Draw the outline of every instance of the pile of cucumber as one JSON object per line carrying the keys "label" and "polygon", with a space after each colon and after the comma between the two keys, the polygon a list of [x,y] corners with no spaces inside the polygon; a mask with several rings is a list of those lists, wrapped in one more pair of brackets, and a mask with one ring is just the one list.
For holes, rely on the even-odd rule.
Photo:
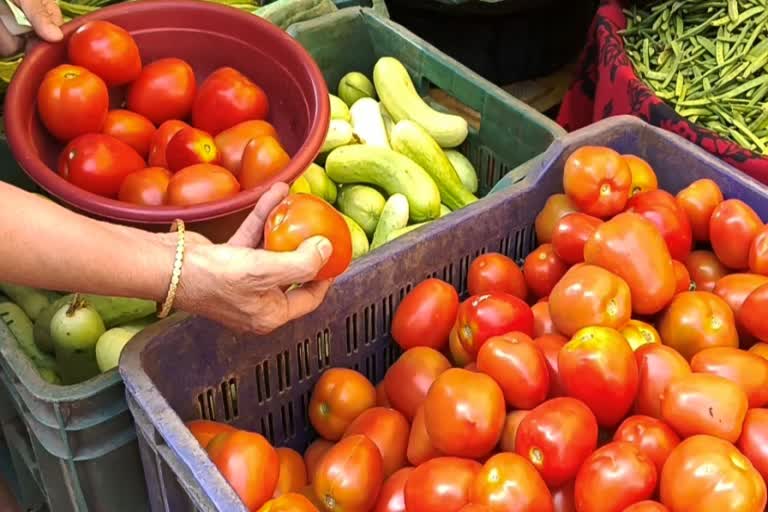
{"label": "pile of cucumber", "polygon": [[[18,348],[29,358],[42,378],[49,383],[65,385],[77,384],[116,367],[123,348],[133,336],[155,320],[156,303],[144,300],[83,294],[66,295],[20,286],[0,283],[0,318],[6,325],[18,344]],[[6,340],[0,337],[0,344]]]}
{"label": "pile of cucumber", "polygon": [[405,67],[395,58],[383,57],[375,64],[372,81],[362,73],[352,71],[342,78],[338,87],[338,96],[330,95],[331,117],[329,131],[319,157],[292,186],[293,193],[312,193],[335,205],[349,225],[353,243],[353,258],[358,257],[424,224],[477,201],[478,176],[470,161],[455,148],[461,145],[468,135],[468,125],[464,117],[436,111],[420,97]]}

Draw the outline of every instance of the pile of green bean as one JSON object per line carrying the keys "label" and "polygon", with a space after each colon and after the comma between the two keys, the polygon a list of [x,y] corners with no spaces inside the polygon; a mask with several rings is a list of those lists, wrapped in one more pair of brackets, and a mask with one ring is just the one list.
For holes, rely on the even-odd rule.
{"label": "pile of green bean", "polygon": [[706,127],[754,151],[764,154],[768,153],[768,50],[768,0],[665,0],[648,2],[625,11],[628,24],[623,34],[626,50],[639,77],[645,81],[658,96],[672,106],[682,117]]}

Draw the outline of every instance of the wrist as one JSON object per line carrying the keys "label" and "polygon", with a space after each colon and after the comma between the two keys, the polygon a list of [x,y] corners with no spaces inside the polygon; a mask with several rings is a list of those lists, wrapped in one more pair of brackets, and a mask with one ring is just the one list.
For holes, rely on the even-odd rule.
{"label": "wrist", "polygon": [[193,313],[200,310],[201,303],[205,301],[207,293],[215,286],[210,255],[210,246],[191,244],[185,247],[185,253],[174,308],[180,310]]}

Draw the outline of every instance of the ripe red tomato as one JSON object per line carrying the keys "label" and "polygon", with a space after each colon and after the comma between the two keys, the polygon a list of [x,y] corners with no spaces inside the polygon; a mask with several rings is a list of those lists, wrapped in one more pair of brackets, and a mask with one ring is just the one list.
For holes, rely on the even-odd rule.
{"label": "ripe red tomato", "polygon": [[581,211],[592,216],[602,218],[608,218],[622,211],[628,201],[632,180],[632,176],[629,165],[619,154],[610,148],[589,146],[582,146],[571,154],[567,160],[563,172],[563,186],[566,194]]}
{"label": "ripe red tomato", "polygon": [[295,493],[289,493],[271,500],[258,509],[258,512],[318,512],[319,510],[308,498],[301,494]]}
{"label": "ripe red tomato", "polygon": [[692,228],[686,213],[678,204],[673,195],[663,190],[654,190],[634,195],[627,204],[627,211],[635,212],[653,223],[662,235],[673,259],[684,260],[691,251],[693,242]]}
{"label": "ripe red tomato", "polygon": [[264,437],[256,433],[244,431],[236,431],[223,434],[223,438],[215,449],[209,449],[209,456],[227,482],[229,483],[249,510],[256,510],[266,503],[272,497],[279,478],[279,459],[276,451]]}
{"label": "ripe red tomato", "polygon": [[594,413],[600,426],[608,428],[616,426],[626,415],[631,408],[638,390],[639,374],[634,352],[620,333],[612,328],[594,326],[580,330],[561,350],[558,357],[560,375],[568,395],[582,400]]}
{"label": "ripe red tomato", "polygon": [[522,420],[517,430],[515,445],[515,451],[529,460],[542,476],[547,485],[551,488],[559,487],[574,479],[581,464],[597,448],[598,434],[598,425],[594,414],[582,401],[572,398],[565,397],[552,399],[540,405],[528,413]]}
{"label": "ripe red tomato", "polygon": [[488,506],[470,503],[460,509],[459,512],[491,512],[491,510]]}
{"label": "ripe red tomato", "polygon": [[143,159],[148,157],[151,140],[156,130],[154,125],[147,119],[140,115],[126,110],[113,110],[108,113],[102,129],[102,133],[113,136],[132,147]]}
{"label": "ripe red tomato", "polygon": [[339,440],[350,425],[362,412],[375,406],[376,394],[374,387],[366,377],[354,370],[343,368],[331,368],[323,373],[313,390],[309,406],[309,419],[315,430],[324,438],[333,441]]}
{"label": "ripe red tomato", "polygon": [[665,390],[662,400],[661,409],[662,419],[684,438],[699,434],[715,436],[733,443],[738,439],[741,433],[743,421],[748,408],[748,399],[746,394],[738,385],[723,377],[716,375],[697,373],[692,373],[672,380]]}
{"label": "ripe red tomato", "polygon": [[406,465],[406,453],[408,445],[410,426],[405,417],[399,412],[393,409],[381,407],[374,407],[363,412],[356,418],[352,422],[344,433],[343,438],[353,435],[364,435],[372,441],[378,448],[383,460],[383,473],[385,478]]}
{"label": "ripe red tomato", "polygon": [[137,78],[141,71],[142,63],[137,44],[131,35],[124,29],[110,22],[101,20],[93,20],[82,25],[69,37],[68,48],[68,59],[73,64],[85,68],[99,76],[109,86],[118,86],[128,84]]}
{"label": "ripe red tomato", "polygon": [[174,120],[170,120],[161,124],[153,134],[150,141],[148,161],[149,165],[159,167],[168,168],[168,164],[166,160],[166,149],[168,144],[175,134],[185,128],[189,128],[189,125],[182,121]]}
{"label": "ripe red tomato", "polygon": [[192,109],[192,120],[195,127],[215,135],[240,123],[245,121],[266,119],[269,112],[269,105],[267,97],[262,89],[238,71],[230,67],[221,67],[207,77],[200,87]]}
{"label": "ripe red tomato", "polygon": [[768,316],[768,285],[762,285],[751,293],[744,302],[739,312],[739,322],[749,334],[763,342],[768,342],[768,322],[765,321]]}
{"label": "ripe red tomato", "polygon": [[653,343],[661,343],[661,339],[657,330],[651,325],[645,322],[637,320],[629,320],[620,330],[621,333],[626,339],[633,351],[646,344]]}
{"label": "ripe red tomato", "polygon": [[543,208],[537,215],[535,219],[535,230],[538,243],[542,244],[551,242],[555,226],[560,218],[570,213],[577,212],[577,207],[573,203],[569,197],[564,194],[553,194],[547,200]]}
{"label": "ripe red tomato", "polygon": [[568,342],[568,339],[561,335],[557,334],[540,336],[534,339],[534,343],[539,346],[547,361],[550,378],[550,383],[548,397],[552,398],[566,395],[559,373],[558,358],[560,349]]}
{"label": "ripe red tomato", "polygon": [[473,361],[473,359],[461,344],[455,325],[454,325],[449,335],[449,350],[452,362],[457,367],[464,367]]}
{"label": "ripe red tomato", "polygon": [[316,471],[313,486],[317,498],[330,511],[340,510],[363,511],[371,510],[375,504],[384,479],[382,468],[382,458],[376,445],[364,435],[354,435],[341,440],[326,453]]}
{"label": "ripe red tomato", "polygon": [[118,199],[121,201],[139,205],[150,206],[160,206],[166,203],[167,191],[171,177],[171,173],[166,169],[158,167],[148,167],[128,174],[123,181],[118,194]]}
{"label": "ripe red tomato", "polygon": [[630,189],[630,197],[643,192],[658,189],[658,182],[657,177],[651,166],[644,160],[634,155],[629,154],[625,154],[621,156],[629,166],[632,178],[632,183]]}
{"label": "ripe red tomato", "polygon": [[730,199],[722,202],[714,209],[710,221],[710,239],[714,253],[726,267],[737,270],[747,269],[749,265],[749,251],[753,241],[763,226],[761,219],[749,205],[737,199]]}
{"label": "ripe red tomato", "polygon": [[384,387],[392,407],[406,416],[409,420],[413,420],[418,409],[424,401],[431,386],[440,374],[451,368],[451,363],[444,355],[433,349],[426,347],[415,347],[405,352],[388,370],[384,379]]}
{"label": "ripe red tomato", "polygon": [[325,455],[325,454],[336,444],[321,438],[317,438],[307,449],[304,454],[304,459],[307,470],[307,480],[309,484],[312,484],[316,470]]}
{"label": "ripe red tomato", "polygon": [[413,466],[418,466],[431,459],[445,455],[435,448],[430,439],[426,427],[423,405],[418,408],[411,427],[408,444],[407,453],[407,459]]}
{"label": "ripe red tomato", "polygon": [[559,220],[555,226],[552,238],[552,244],[555,254],[563,261],[567,264],[573,265],[584,261],[584,246],[588,240],[602,223],[601,219],[577,212],[566,215]]}
{"label": "ripe red tomato", "polygon": [[568,270],[568,265],[559,258],[555,253],[552,245],[548,243],[539,246],[526,257],[523,267],[523,272],[528,288],[537,298],[547,296],[556,284]]}
{"label": "ripe red tomato", "polygon": [[265,136],[270,136],[279,141],[277,132],[271,124],[263,120],[253,120],[240,123],[232,127],[217,134],[214,139],[220,155],[220,164],[239,177],[243,156],[246,146],[250,140]]}
{"label": "ripe red tomato", "polygon": [[193,70],[187,62],[177,58],[164,58],[153,62],[145,66],[137,79],[130,85],[127,96],[127,105],[129,109],[144,116],[157,125],[172,119],[183,119],[187,117],[191,110],[196,91],[196,82]]}
{"label": "ripe red tomato", "polygon": [[220,166],[208,164],[197,164],[185,168],[176,173],[171,177],[167,191],[167,203],[176,206],[189,206],[216,201],[232,197],[240,191],[240,186],[235,177],[228,171]]}
{"label": "ripe red tomato", "polygon": [[768,402],[768,360],[747,351],[729,347],[715,347],[699,351],[691,360],[691,368],[694,373],[707,373],[723,377],[739,385],[747,394],[750,408],[764,407]]}
{"label": "ripe red tomato", "polygon": [[614,441],[624,441],[634,445],[654,463],[659,475],[667,458],[672,451],[680,442],[680,438],[667,424],[660,420],[649,416],[638,415],[627,418],[616,431],[613,438]]}
{"label": "ripe red tomato", "polygon": [[534,467],[524,458],[514,453],[501,453],[493,456],[483,465],[470,488],[470,502],[487,506],[493,512],[553,512],[552,496],[544,481]]}
{"label": "ripe red tomato", "polygon": [[499,444],[499,450],[502,452],[514,452],[515,450],[517,432],[520,424],[525,417],[530,411],[526,410],[517,410],[507,414],[502,432],[501,438]]}
{"label": "ripe red tomato", "polygon": [[279,462],[278,481],[274,493],[274,498],[291,493],[298,492],[307,485],[307,469],[304,460],[300,454],[292,449],[284,447],[275,448]]}
{"label": "ripe red tomato", "polygon": [[691,278],[687,268],[686,268],[684,264],[676,260],[672,260],[676,283],[676,293],[680,293],[691,290]]}
{"label": "ripe red tomato", "polygon": [[552,495],[554,511],[552,512],[576,512],[574,492],[574,483],[570,482],[564,486],[552,491]]}
{"label": "ripe red tomato", "polygon": [[600,448],[587,458],[577,474],[575,482],[575,500],[577,510],[581,512],[622,512],[632,504],[649,499],[654,495],[658,479],[657,471],[653,462],[635,445],[621,441],[614,441]]}
{"label": "ripe red tomato", "polygon": [[415,468],[410,474],[405,486],[405,503],[407,512],[456,512],[469,503],[470,488],[482,466],[476,461],[454,457],[440,457],[431,460]]}
{"label": "ripe red tomato", "polygon": [[749,350],[749,352],[756,354],[768,360],[768,344],[759,342],[753,345]]}
{"label": "ripe red tomato", "polygon": [[634,410],[637,414],[650,416],[656,418],[661,418],[661,402],[664,391],[670,382],[679,377],[685,376],[691,373],[690,365],[677,351],[665,345],[659,344],[648,344],[638,348],[635,352],[635,356],[639,371],[639,385]]}
{"label": "ripe red tomato", "polygon": [[682,355],[689,360],[698,352],[706,348],[721,346],[726,347],[738,347],[738,335],[733,313],[727,303],[715,294],[708,292],[696,291],[677,294],[659,322],[659,332],[664,343],[678,351]]}
{"label": "ripe red tomato", "polygon": [[522,272],[514,260],[502,254],[496,253],[488,253],[478,257],[470,264],[467,280],[467,285],[470,295],[479,295],[497,292],[512,294],[523,300],[527,299],[528,293],[526,282]]}
{"label": "ripe red tomato", "polygon": [[585,263],[600,266],[611,271],[624,279],[630,288],[633,311],[638,314],[654,314],[661,310],[670,302],[676,291],[676,283],[671,255],[661,234],[651,222],[636,213],[627,212],[618,215],[600,226],[584,247]]}
{"label": "ripe red tomato", "polygon": [[424,402],[425,423],[430,440],[434,447],[447,455],[471,458],[479,458],[489,454],[499,441],[506,416],[503,392],[492,378],[482,373],[477,373],[462,369],[453,368],[442,373],[431,386]]}
{"label": "ripe red tomato", "polygon": [[530,307],[522,300],[512,295],[501,293],[494,293],[477,296],[471,296],[459,306],[456,326],[458,335],[462,345],[470,356],[475,357],[482,345],[488,338],[516,331],[529,335],[533,335],[533,314]]}
{"label": "ripe red tomato", "polygon": [[391,408],[391,405],[387,396],[386,391],[384,385],[383,379],[380,383],[375,386],[376,394],[376,407],[384,407]]}
{"label": "ripe red tomato", "polygon": [[655,501],[649,500],[638,502],[625,509],[624,512],[670,512],[664,505]]}
{"label": "ripe red tomato", "polygon": [[63,141],[69,141],[84,134],[100,132],[106,118],[109,105],[109,97],[106,85],[98,76],[84,68],[67,64],[62,64],[48,71],[38,89],[37,106],[41,120],[46,129],[56,138]]}
{"label": "ripe red tomato", "polygon": [[540,349],[527,334],[516,332],[490,338],[483,345],[478,353],[477,362],[479,370],[493,378],[500,386],[507,404],[515,409],[531,409],[546,400],[549,389],[549,372],[546,358]]}
{"label": "ripe red tomato", "polygon": [[572,336],[580,329],[591,326],[603,326],[618,329],[625,325],[632,315],[632,309],[630,289],[626,282],[614,273],[594,265],[582,264],[571,268],[554,287],[549,296],[549,308],[554,327],[565,336]]}
{"label": "ripe red tomato", "polygon": [[405,503],[405,485],[410,475],[414,468],[407,467],[399,470],[390,476],[384,483],[379,494],[376,504],[372,512],[406,512]]}
{"label": "ripe red tomato", "polygon": [[717,183],[709,179],[701,179],[694,182],[677,194],[676,199],[681,208],[685,211],[691,225],[694,240],[699,241],[708,241],[710,220],[713,212],[718,205],[723,202],[723,195]]}
{"label": "ripe red tomato", "polygon": [[92,193],[107,197],[116,198],[123,181],[130,173],[147,167],[145,161],[128,145],[110,136],[97,133],[89,133],[78,137],[70,142],[61,153],[58,164],[58,170],[60,175],[75,186]]}
{"label": "ripe red tomato", "polygon": [[768,277],[768,226],[763,226],[754,238],[750,247],[748,258],[748,265],[751,272],[763,275]]}
{"label": "ripe red tomato", "polygon": [[350,231],[342,216],[331,206],[321,198],[307,194],[292,194],[285,198],[268,216],[264,230],[264,248],[269,251],[292,251],[297,249],[305,240],[314,236],[322,236],[328,239],[333,247],[332,255],[314,278],[320,280],[336,277],[347,269],[352,259],[352,248]]}
{"label": "ripe red tomato", "polygon": [[203,448],[206,448],[209,442],[215,437],[223,433],[230,433],[235,431],[235,429],[227,424],[206,420],[195,420],[185,423],[185,425]]}
{"label": "ripe red tomato", "polygon": [[216,164],[218,161],[218,151],[212,137],[207,133],[191,127],[187,127],[181,129],[172,136],[166,145],[165,154],[165,158],[169,169],[173,172],[177,172],[187,167],[198,164]]}
{"label": "ripe red tomato", "polygon": [[750,461],[761,475],[764,480],[768,481],[768,409],[750,409],[746,414],[742,429],[742,433],[738,441],[737,446],[741,451]]}
{"label": "ripe red tomato", "polygon": [[455,323],[459,304],[458,294],[453,286],[439,279],[432,278],[419,283],[402,301],[397,307],[392,321],[391,332],[392,337],[399,346],[405,350],[418,346],[425,346],[441,350],[445,349],[448,343],[451,330]]}
{"label": "ripe red tomato", "polygon": [[660,478],[660,500],[672,512],[762,512],[766,505],[766,484],[752,465],[732,444],[712,436],[698,435],[685,440],[675,449],[667,460]]}
{"label": "ripe red tomato", "polygon": [[545,300],[535,303],[531,308],[534,318],[533,336],[538,337],[550,334],[558,334],[551,317],[549,302]]}
{"label": "ripe red tomato", "polygon": [[727,275],[728,271],[711,251],[701,250],[694,251],[685,259],[685,265],[688,271],[697,291],[712,291],[719,279]]}
{"label": "ripe red tomato", "polygon": [[242,158],[241,167],[238,176],[245,190],[265,185],[278,175],[281,170],[290,163],[290,156],[282,147],[276,138],[266,135],[249,141],[246,146]]}

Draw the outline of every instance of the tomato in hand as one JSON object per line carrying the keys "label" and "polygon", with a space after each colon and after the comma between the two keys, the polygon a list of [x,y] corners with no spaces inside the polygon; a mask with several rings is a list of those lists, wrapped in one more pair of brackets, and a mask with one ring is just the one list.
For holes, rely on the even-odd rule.
{"label": "tomato in hand", "polygon": [[216,201],[232,197],[240,191],[240,186],[235,177],[228,171],[220,166],[208,164],[198,164],[187,167],[172,175],[167,190],[167,203],[176,206],[189,206]]}
{"label": "tomato in hand", "polygon": [[650,500],[643,500],[645,501],[638,502],[625,509],[624,508],[624,512],[670,512],[665,506],[658,502]]}
{"label": "tomato in hand", "polygon": [[229,170],[238,177],[239,175],[243,156],[246,146],[250,140],[265,136],[270,136],[279,141],[277,132],[271,124],[263,120],[253,120],[239,123],[234,126],[219,133],[214,137],[215,143],[219,151],[221,165]]}
{"label": "tomato in hand", "polygon": [[761,286],[752,292],[744,302],[739,312],[738,322],[743,326],[747,333],[753,336],[763,342],[768,342],[768,323],[765,318],[768,318],[768,284]]}
{"label": "tomato in hand", "polygon": [[689,360],[697,353],[705,348],[716,347],[738,347],[739,342],[734,315],[727,303],[715,294],[709,292],[696,291],[677,294],[664,313],[658,325],[661,338],[665,344],[675,349],[684,357]]}
{"label": "tomato in hand", "polygon": [[673,259],[683,261],[692,250],[693,238],[691,225],[686,213],[678,204],[673,195],[663,190],[654,190],[634,195],[627,204],[627,211],[637,213],[653,223],[662,235]]}
{"label": "tomato in hand", "polygon": [[313,427],[323,438],[333,441],[339,440],[350,425],[361,413],[375,406],[376,394],[373,384],[364,376],[355,370],[343,368],[331,368],[323,373],[315,385],[309,404],[309,418]]}
{"label": "tomato in hand", "polygon": [[304,495],[296,493],[288,493],[269,501],[260,508],[257,512],[318,512],[319,509],[306,497]]}
{"label": "tomato in hand", "polygon": [[475,478],[470,489],[470,502],[478,504],[487,505],[492,512],[553,512],[552,496],[543,479],[528,460],[514,453],[501,453],[493,456],[484,464]]}
{"label": "tomato in hand", "polygon": [[534,318],[533,336],[538,337],[550,334],[558,334],[551,317],[549,302],[547,301],[540,301],[533,305],[531,308]]}
{"label": "tomato in hand", "polygon": [[491,337],[500,335],[515,331],[529,335],[533,335],[533,314],[530,307],[522,300],[512,295],[501,293],[493,293],[476,296],[471,296],[459,306],[456,327],[459,338],[463,347],[471,357],[475,357],[485,341]]}
{"label": "tomato in hand", "polygon": [[366,511],[371,510],[375,504],[384,479],[382,468],[382,458],[376,445],[364,435],[354,435],[341,440],[327,452],[316,470],[313,486],[316,495],[320,502],[328,512],[333,512],[337,510]]}
{"label": "tomato in hand", "polygon": [[676,283],[671,255],[661,234],[651,222],[638,214],[629,212],[620,214],[599,226],[584,248],[585,262],[602,267],[614,273],[626,281],[630,289],[633,312],[639,314],[654,314],[661,310],[670,302],[676,291]]}
{"label": "tomato in hand", "polygon": [[607,428],[616,426],[626,415],[631,408],[637,394],[639,375],[634,353],[629,345],[620,333],[614,329],[606,327],[588,327],[577,332],[573,337],[561,350],[558,357],[559,370],[561,378],[568,395],[581,400],[593,411],[600,426]]}
{"label": "tomato in hand", "polygon": [[614,150],[604,147],[582,146],[571,154],[566,161],[563,173],[563,185],[565,193],[582,212],[598,218],[608,218],[622,211],[628,200],[632,183],[632,176],[630,168],[625,159]]}
{"label": "tomato in hand", "polygon": [[658,480],[657,470],[653,462],[635,445],[621,441],[614,441],[600,448],[588,457],[578,472],[575,482],[575,497],[576,507],[579,512],[622,512],[632,504],[649,499],[654,495]]}
{"label": "tomato in hand", "polygon": [[479,370],[494,379],[500,386],[507,404],[515,409],[530,409],[540,404],[546,400],[549,388],[549,372],[546,359],[538,346],[534,344],[530,336],[517,332],[490,338],[483,345],[478,353],[477,362]]}
{"label": "tomato in hand", "polygon": [[558,334],[538,336],[533,341],[542,351],[546,359],[550,376],[550,383],[548,397],[552,398],[566,395],[559,373],[558,356],[560,350],[569,340],[563,336]]}
{"label": "tomato in hand", "polygon": [[676,260],[672,260],[676,283],[676,293],[681,293],[686,291],[690,291],[692,287],[691,285],[692,281],[688,270],[684,264]]}
{"label": "tomato in hand", "polygon": [[439,279],[432,278],[421,282],[401,301],[396,310],[392,321],[391,330],[392,337],[399,346],[405,350],[418,346],[427,346],[442,351],[448,343],[451,330],[455,324],[459,303],[458,294],[453,286]]}
{"label": "tomato in hand", "polygon": [[535,219],[535,230],[538,243],[542,244],[551,242],[555,226],[562,217],[570,213],[577,212],[577,208],[573,203],[569,197],[564,194],[553,194],[547,200],[543,208],[537,215]]}
{"label": "tomato in hand", "polygon": [[584,261],[584,246],[589,239],[603,222],[601,219],[577,212],[566,215],[559,220],[554,229],[552,239],[553,250],[558,257],[567,264],[573,265]]}
{"label": "tomato in hand", "polygon": [[426,347],[415,347],[405,352],[388,370],[384,379],[384,387],[392,407],[400,412],[409,420],[413,420],[418,409],[424,401],[430,388],[439,375],[451,368],[451,363],[444,355],[433,349]]}
{"label": "tomato in hand", "polygon": [[711,216],[716,207],[724,200],[722,192],[717,184],[713,181],[709,179],[699,179],[688,186],[677,194],[676,199],[679,205],[686,213],[691,225],[693,237],[695,241],[708,241],[710,236],[709,229]]}
{"label": "tomato in hand", "polygon": [[132,147],[143,158],[147,158],[152,138],[156,130],[155,126],[147,119],[140,115],[126,110],[113,110],[108,112],[102,129],[102,133],[112,136]]}
{"label": "tomato in hand", "polygon": [[429,389],[424,405],[425,422],[431,443],[436,448],[447,455],[471,458],[479,458],[489,454],[499,441],[506,416],[504,397],[502,390],[492,378],[482,373],[477,373],[462,369],[453,368],[446,371],[439,376]]}
{"label": "tomato in hand", "polygon": [[323,236],[331,242],[333,249],[331,256],[315,277],[315,281],[337,277],[348,268],[352,258],[352,247],[350,231],[342,216],[330,205],[321,198],[308,194],[292,194],[285,198],[268,216],[264,229],[264,248],[269,251],[294,251],[307,239],[316,236]]}
{"label": "tomato in hand", "polygon": [[128,109],[144,116],[157,126],[168,120],[186,118],[191,110],[197,88],[194,73],[189,64],[179,58],[163,58],[146,65],[136,80],[130,85],[127,95],[127,103]]}
{"label": "tomato in hand", "polygon": [[407,454],[408,461],[414,466],[418,466],[433,458],[445,455],[435,448],[432,443],[427,432],[423,406],[420,406],[417,411],[412,423],[408,441]]}
{"label": "tomato in hand", "polygon": [[304,460],[307,472],[307,480],[310,485],[313,482],[315,473],[317,468],[327,452],[336,444],[321,438],[317,438],[307,449],[304,454]]}
{"label": "tomato in hand", "polygon": [[192,108],[192,122],[195,127],[215,135],[244,121],[266,119],[269,112],[269,105],[267,97],[262,89],[238,71],[230,67],[222,67],[210,74],[200,86]]}
{"label": "tomato in hand", "polygon": [[764,407],[768,402],[768,361],[760,356],[740,349],[728,347],[715,347],[699,351],[691,360],[691,368],[694,373],[706,373],[721,376],[739,385],[747,394],[750,408]]}
{"label": "tomato in hand", "polygon": [[238,177],[245,190],[265,185],[277,176],[281,170],[285,168],[291,160],[290,156],[282,147],[276,138],[266,135],[247,142],[242,158],[241,166]]}
{"label": "tomato in hand", "polygon": [[625,160],[629,167],[632,179],[630,190],[630,197],[640,193],[658,189],[658,181],[655,173],[648,162],[637,156],[629,154],[625,154],[621,157]]}
{"label": "tomato in hand", "polygon": [[501,438],[499,444],[499,450],[502,452],[515,452],[516,438],[518,429],[521,422],[530,411],[526,410],[517,410],[507,414],[502,432]]}
{"label": "tomato in hand", "polygon": [[279,478],[279,459],[276,451],[264,437],[257,433],[242,431],[237,431],[230,433],[225,433],[215,450],[209,449],[209,457],[249,510],[256,510],[272,498]]}
{"label": "tomato in hand", "polygon": [[623,441],[633,444],[655,464],[659,476],[664,464],[672,451],[680,442],[680,438],[667,424],[660,420],[649,416],[637,415],[628,418],[619,426],[613,437],[613,441]]}
{"label": "tomato in hand", "polygon": [[559,487],[574,479],[583,461],[597,448],[598,434],[598,425],[594,414],[582,401],[572,398],[564,397],[550,400],[540,405],[525,415],[518,428],[515,444],[515,452],[529,460],[542,476],[547,485],[551,488]]}
{"label": "tomato in hand", "polygon": [[275,497],[299,491],[307,485],[307,469],[304,460],[300,454],[292,449],[284,447],[280,447],[275,449],[278,456],[279,464],[278,481],[274,493]]}
{"label": "tomato in hand", "polygon": [[691,280],[695,285],[696,291],[713,291],[717,282],[723,277],[728,275],[728,271],[711,251],[702,250],[698,250],[690,253],[684,262],[690,276]]}
{"label": "tomato in hand", "polygon": [[653,343],[661,343],[661,339],[659,333],[652,325],[642,321],[636,320],[630,320],[619,330],[629,344],[633,351],[646,344]]}
{"label": "tomato in hand", "polygon": [[165,158],[169,169],[173,172],[177,172],[187,167],[198,164],[216,164],[218,161],[218,152],[213,139],[209,134],[194,128],[189,127],[183,128],[173,135],[166,145],[165,152]]}
{"label": "tomato in hand", "polygon": [[738,441],[737,446],[741,451],[751,462],[764,480],[768,481],[768,409],[750,409],[746,414],[742,429],[742,433]]}
{"label": "tomato in hand", "polygon": [[109,97],[106,85],[98,76],[84,68],[67,64],[62,64],[48,71],[38,89],[37,106],[42,123],[51,135],[62,141],[69,141],[81,135],[100,132],[106,118],[109,105]]}
{"label": "tomato in hand", "polygon": [[454,457],[440,457],[429,461],[417,467],[410,473],[405,486],[405,503],[407,512],[451,512],[458,511],[469,502],[470,489],[482,466],[476,461]]}
{"label": "tomato in hand", "polygon": [[552,321],[557,331],[567,336],[572,336],[580,329],[591,326],[602,326],[620,329],[630,320],[632,312],[631,296],[629,287],[626,282],[615,274],[598,266],[583,264],[571,268],[553,288],[549,296],[549,305]]}
{"label": "tomato in hand", "polygon": [[70,142],[61,153],[58,164],[59,174],[70,183],[86,191],[106,197],[116,198],[126,176],[136,171],[146,167],[146,163],[133,148],[111,136],[97,133],[89,133],[78,137]]}
{"label": "tomato in hand", "polygon": [[204,449],[212,439],[220,434],[234,432],[236,429],[226,424],[218,422],[206,420],[193,420],[185,424],[191,433]]}
{"label": "tomato in hand", "polygon": [[148,206],[160,206],[166,203],[168,185],[169,185],[171,177],[171,173],[166,169],[158,167],[150,167],[135,171],[125,177],[118,193],[118,199],[121,201],[134,204]]}
{"label": "tomato in hand", "polygon": [[559,258],[555,253],[552,245],[547,243],[540,246],[530,253],[525,259],[523,267],[523,272],[528,288],[537,298],[548,296],[552,289],[565,273],[568,269],[568,265]]}
{"label": "tomato in hand", "polygon": [[150,166],[166,168],[169,168],[166,158],[166,148],[171,139],[180,131],[185,128],[189,128],[189,125],[182,121],[176,120],[170,120],[161,124],[153,134],[150,140],[148,162]]}
{"label": "tomato in hand", "polygon": [[128,84],[137,78],[141,72],[142,64],[138,47],[132,36],[124,29],[110,22],[101,20],[94,20],[81,25],[69,38],[67,50],[69,61],[73,64],[85,68],[99,76],[110,87]]}
{"label": "tomato in hand", "polygon": [[661,408],[662,419],[684,438],[699,434],[715,436],[730,442],[736,442],[740,435],[744,418],[748,408],[747,394],[736,384],[726,378],[715,375],[699,373],[693,373],[672,380],[663,393]]}
{"label": "tomato in hand", "polygon": [[737,199],[728,199],[719,204],[714,210],[710,220],[710,239],[713,250],[717,257],[726,267],[736,270],[743,270],[749,268],[749,252],[753,241],[763,227],[763,223],[755,211],[747,204]]}
{"label": "tomato in hand", "polygon": [[356,418],[352,422],[344,433],[343,438],[360,434],[365,436],[375,443],[382,457],[383,463],[382,470],[385,478],[406,465],[406,454],[410,429],[410,425],[404,416],[394,409],[379,407],[374,407],[363,412]]}
{"label": "tomato in hand", "polygon": [[467,280],[467,287],[470,295],[479,295],[498,292],[511,294],[523,300],[527,299],[528,292],[526,282],[522,272],[514,260],[502,254],[496,253],[489,253],[477,257],[470,265]]}
{"label": "tomato in hand", "polygon": [[753,240],[749,250],[748,261],[748,265],[751,272],[762,275],[768,276],[768,225],[762,227]]}
{"label": "tomato in hand", "polygon": [[406,512],[405,503],[405,485],[410,475],[414,468],[407,467],[399,470],[386,479],[382,487],[372,512]]}
{"label": "tomato in hand", "polygon": [[747,458],[738,451],[732,444],[712,436],[698,435],[685,440],[673,450],[665,465],[660,478],[660,501],[672,512],[762,512],[766,506],[766,484]]}
{"label": "tomato in hand", "polygon": [[637,414],[650,416],[656,418],[661,418],[661,401],[665,390],[669,383],[675,379],[690,374],[691,370],[687,361],[675,350],[665,345],[659,344],[648,344],[638,348],[635,352],[635,356],[639,371],[639,384],[634,409]]}

